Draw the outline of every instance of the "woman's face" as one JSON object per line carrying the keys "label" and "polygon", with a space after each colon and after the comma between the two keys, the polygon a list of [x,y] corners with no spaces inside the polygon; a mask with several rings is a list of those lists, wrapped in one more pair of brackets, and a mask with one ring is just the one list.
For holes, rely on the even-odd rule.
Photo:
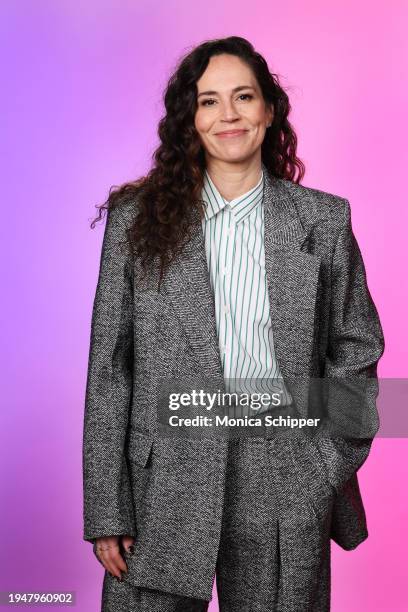
{"label": "woman's face", "polygon": [[195,126],[205,151],[207,159],[212,157],[225,162],[235,162],[244,161],[257,154],[264,139],[266,128],[273,120],[273,110],[267,107],[256,79],[248,65],[235,55],[223,54],[211,58],[205,71],[197,82],[197,110],[195,116]]}

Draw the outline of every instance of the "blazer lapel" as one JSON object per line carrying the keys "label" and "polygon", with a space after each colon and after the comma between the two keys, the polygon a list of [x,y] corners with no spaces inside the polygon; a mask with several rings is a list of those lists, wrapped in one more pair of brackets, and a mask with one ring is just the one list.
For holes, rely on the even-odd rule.
{"label": "blazer lapel", "polygon": [[308,231],[301,222],[295,202],[297,198],[285,182],[269,176],[266,171],[264,199],[265,249],[265,261],[275,353],[283,376],[307,376],[311,374],[315,308],[320,262],[320,257],[307,252],[307,241]]}
{"label": "blazer lapel", "polygon": [[[308,375],[310,367],[313,337],[315,304],[320,258],[302,249],[307,237],[307,231],[303,226],[295,205],[295,197],[283,181],[270,176],[264,166],[265,180],[264,195],[265,249],[265,263],[275,350],[282,376]],[[223,376],[216,324],[214,296],[211,288],[200,218],[198,212],[194,210],[192,236],[179,258],[170,267],[163,283],[165,292],[169,297],[188,338],[202,374],[224,388]]]}
{"label": "blazer lapel", "polygon": [[221,359],[219,348],[216,321],[214,296],[211,287],[205,249],[204,237],[202,231],[201,221],[198,211],[194,210],[191,238],[185,247],[180,257],[170,267],[163,283],[165,290],[171,301],[181,324],[186,334],[199,366],[200,373],[209,379],[220,388],[224,389],[224,382]]}

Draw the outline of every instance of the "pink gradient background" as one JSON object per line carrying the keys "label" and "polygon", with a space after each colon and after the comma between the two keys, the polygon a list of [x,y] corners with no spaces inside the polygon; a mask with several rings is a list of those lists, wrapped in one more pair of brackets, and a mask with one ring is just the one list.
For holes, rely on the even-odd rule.
{"label": "pink gradient background", "polygon": [[[180,55],[205,39],[240,34],[253,42],[288,89],[293,109],[291,117],[299,137],[299,154],[308,168],[303,184],[349,198],[352,208],[353,226],[365,259],[369,285],[380,314],[386,338],[386,351],[379,368],[381,377],[407,377],[407,200],[405,184],[407,173],[407,53],[406,40],[408,5],[401,1],[384,2],[316,1],[192,3],[186,0],[165,0],[59,2],[2,2],[0,12],[2,83],[1,110],[2,130],[3,208],[1,228],[3,311],[2,409],[0,415],[1,476],[2,480],[0,590],[76,590],[78,611],[99,610],[103,570],[82,538],[82,489],[81,454],[84,395],[92,303],[96,284],[103,228],[89,229],[95,206],[106,198],[109,187],[145,173],[157,141],[156,126],[162,112],[161,93]],[[378,439],[359,475],[368,517],[370,538],[354,552],[344,552],[333,543],[332,612],[396,612],[408,610],[407,595],[407,439]],[[217,610],[215,590],[211,610]]]}

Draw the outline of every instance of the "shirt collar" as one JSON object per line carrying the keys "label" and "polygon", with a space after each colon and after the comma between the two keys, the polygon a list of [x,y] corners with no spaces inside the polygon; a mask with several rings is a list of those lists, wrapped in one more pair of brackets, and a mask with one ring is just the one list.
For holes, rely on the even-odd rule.
{"label": "shirt collar", "polygon": [[218,190],[205,169],[203,186],[201,194],[201,198],[205,203],[205,219],[208,220],[214,216],[228,204],[231,208],[232,213],[237,224],[246,217],[262,202],[264,185],[264,167],[262,165],[260,178],[256,186],[245,193],[230,201],[225,200]]}

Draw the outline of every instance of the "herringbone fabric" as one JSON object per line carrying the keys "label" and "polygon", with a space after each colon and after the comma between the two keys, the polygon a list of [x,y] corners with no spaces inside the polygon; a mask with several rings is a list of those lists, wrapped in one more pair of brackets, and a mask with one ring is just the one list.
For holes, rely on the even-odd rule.
{"label": "herringbone fabric", "polygon": [[[158,431],[157,408],[161,380],[208,377],[224,391],[214,306],[199,215],[195,217],[192,238],[168,272],[159,293],[155,270],[147,281],[140,282],[140,261],[132,261],[126,247],[126,228],[130,226],[137,207],[137,199],[109,212],[104,238],[98,281],[94,302],[85,404],[83,450],[84,499],[84,539],[92,542],[99,536],[130,534],[137,539],[137,551],[129,566],[128,584],[194,599],[210,600],[224,527],[225,497],[231,498],[228,440],[206,438],[163,438]],[[377,364],[385,348],[380,320],[368,288],[363,260],[351,226],[350,204],[344,198],[266,175],[264,197],[265,265],[276,356],[284,379],[313,377],[358,376],[376,378]],[[356,472],[369,454],[371,439],[350,441],[327,437],[308,441],[285,440],[292,465],[285,479],[286,490],[298,492],[283,509],[287,514],[279,515],[279,551],[283,544],[282,572],[287,588],[287,606],[303,611],[318,610],[314,597],[325,611],[325,594],[312,589],[314,568],[326,559],[327,542],[323,525],[330,529],[330,536],[345,549],[353,549],[368,536]],[[241,487],[241,499],[236,498],[249,522],[257,497],[254,489],[250,500]],[[297,568],[306,562],[309,587],[306,596],[296,586]],[[299,412],[307,411],[307,393],[294,397]],[[304,524],[295,522],[297,509],[307,502]],[[273,547],[276,530],[269,531],[264,522],[263,537]],[[246,440],[248,458],[258,442],[253,438]],[[289,536],[291,524],[300,538]],[[375,411],[375,392],[369,399]],[[303,549],[308,537],[312,548]],[[228,589],[228,576],[224,574],[224,586]],[[284,531],[280,538],[282,516]]]}

